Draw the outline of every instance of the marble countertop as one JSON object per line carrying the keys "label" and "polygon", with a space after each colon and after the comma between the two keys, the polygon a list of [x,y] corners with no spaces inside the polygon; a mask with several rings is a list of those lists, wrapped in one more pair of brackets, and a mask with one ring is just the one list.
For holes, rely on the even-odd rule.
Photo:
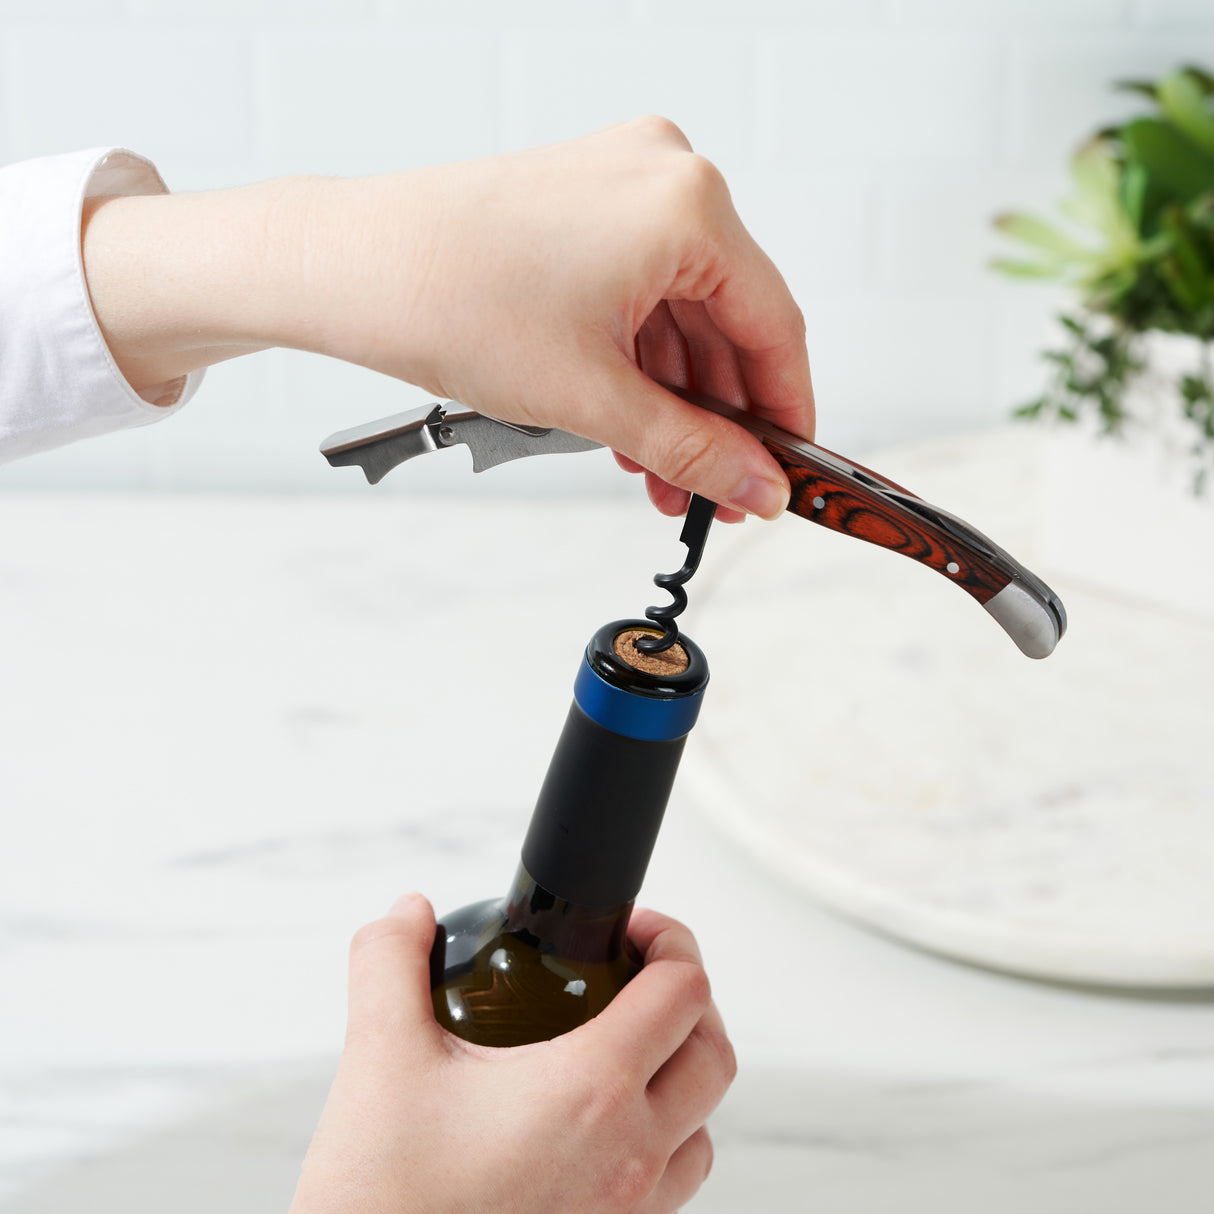
{"label": "marble countertop", "polygon": [[[0,496],[1,776],[8,838],[0,858],[0,1209],[7,1213],[284,1210],[342,1039],[347,938],[407,888],[422,888],[440,911],[503,889],[569,699],[581,648],[597,626],[652,602],[651,573],[678,564],[677,526],[638,504],[411,500],[369,494],[351,499]],[[921,953],[826,912],[744,852],[693,794],[711,756],[692,741],[642,898],[695,928],[741,1063],[740,1078],[713,1122],[717,1167],[691,1211],[809,1208],[855,1212],[1195,1211],[1208,1208],[1214,1114],[1214,1000],[1201,992],[1151,997],[1030,982]],[[704,568],[727,567],[761,531],[756,523],[715,534]],[[715,664],[712,692],[724,702],[744,695],[746,672]],[[713,655],[711,615],[696,627],[694,583],[688,628]]]}

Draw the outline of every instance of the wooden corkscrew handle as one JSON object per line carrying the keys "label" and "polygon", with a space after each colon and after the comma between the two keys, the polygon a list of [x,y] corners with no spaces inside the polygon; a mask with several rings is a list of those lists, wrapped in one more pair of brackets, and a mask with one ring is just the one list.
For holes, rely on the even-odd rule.
{"label": "wooden corkscrew handle", "polygon": [[676,395],[744,427],[758,438],[783,468],[791,484],[789,511],[830,529],[906,556],[937,571],[981,603],[1026,655],[1036,658],[1048,656],[1066,631],[1066,615],[1061,601],[1045,583],[967,522],[933,505],[876,472],[799,437],[744,410],[696,392],[666,385]]}

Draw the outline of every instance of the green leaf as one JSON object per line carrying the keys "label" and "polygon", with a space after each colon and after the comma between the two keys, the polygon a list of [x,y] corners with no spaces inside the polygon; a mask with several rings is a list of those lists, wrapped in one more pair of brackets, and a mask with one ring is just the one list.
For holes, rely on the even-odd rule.
{"label": "green leaf", "polygon": [[1195,200],[1186,209],[1186,216],[1191,224],[1208,232],[1214,232],[1214,192]]}
{"label": "green leaf", "polygon": [[1154,82],[1138,80],[1124,80],[1114,82],[1113,88],[1118,91],[1135,93],[1144,96],[1153,101],[1157,100],[1157,89]]}
{"label": "green leaf", "polygon": [[1108,140],[1092,139],[1081,146],[1072,158],[1071,170],[1076,189],[1064,205],[1064,209],[1079,221],[1095,229],[1105,237],[1115,262],[1135,257],[1137,248],[1137,231],[1123,205],[1121,179],[1122,170],[1115,146]]}
{"label": "green leaf", "polygon": [[1091,252],[1089,248],[1051,225],[1031,215],[1023,213],[1008,213],[995,217],[994,226],[1005,235],[1050,253],[1060,254],[1066,257],[1089,257]]}
{"label": "green leaf", "polygon": [[1190,311],[1195,311],[1210,301],[1214,285],[1211,269],[1193,239],[1180,208],[1173,207],[1164,215],[1163,225],[1171,239],[1174,256],[1169,262],[1176,265],[1176,272],[1184,279],[1188,293],[1196,301],[1187,306]]}
{"label": "green leaf", "polygon": [[1214,76],[1198,65],[1187,64],[1182,66],[1181,70],[1192,78],[1206,96],[1214,95]]}
{"label": "green leaf", "polygon": [[1096,311],[1115,312],[1120,301],[1136,287],[1138,280],[1138,272],[1134,265],[1113,268],[1087,284],[1088,291],[1085,305]]}
{"label": "green leaf", "polygon": [[1115,145],[1110,139],[1090,139],[1078,148],[1071,161],[1071,172],[1077,191],[1072,197],[1074,205],[1092,226],[1104,228],[1110,207],[1120,211],[1120,172]]}
{"label": "green leaf", "polygon": [[1122,178],[1122,203],[1124,210],[1135,230],[1141,235],[1144,231],[1144,223],[1145,205],[1150,179],[1145,167],[1137,161],[1132,161],[1125,166]]}
{"label": "green leaf", "polygon": [[1194,288],[1191,282],[1185,275],[1177,259],[1173,258],[1160,263],[1159,273],[1176,302],[1185,311],[1191,313],[1199,309],[1203,302],[1202,296]]}
{"label": "green leaf", "polygon": [[997,271],[1013,277],[1032,279],[1057,279],[1063,276],[1063,267],[1056,262],[1044,263],[1027,262],[1005,259],[995,259],[990,262],[991,267]]}
{"label": "green leaf", "polygon": [[1140,260],[1145,262],[1154,261],[1167,256],[1172,247],[1171,238],[1166,231],[1161,231],[1141,243],[1139,247]]}
{"label": "green leaf", "polygon": [[1178,201],[1186,203],[1214,188],[1214,156],[1209,156],[1189,139],[1167,123],[1158,119],[1142,118],[1128,123],[1123,130],[1123,136],[1128,152]]}
{"label": "green leaf", "polygon": [[1159,103],[1165,112],[1187,137],[1209,154],[1214,155],[1214,116],[1207,107],[1205,94],[1196,79],[1183,70],[1172,74],[1160,81],[1158,88]]}
{"label": "green leaf", "polygon": [[1214,403],[1214,386],[1199,375],[1185,374],[1180,379],[1180,390],[1183,397],[1186,401],[1193,403],[1200,401]]}

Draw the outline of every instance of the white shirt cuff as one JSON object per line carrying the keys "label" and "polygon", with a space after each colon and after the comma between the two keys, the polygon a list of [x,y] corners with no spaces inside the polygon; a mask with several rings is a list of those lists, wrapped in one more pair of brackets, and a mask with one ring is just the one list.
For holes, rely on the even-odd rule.
{"label": "white shirt cuff", "polygon": [[164,183],[151,162],[124,149],[106,148],[49,157],[0,168],[0,461],[17,458],[84,438],[158,421],[179,410],[196,391],[204,374],[200,371],[139,393],[123,378],[104,340],[87,290],[81,250],[81,215],[86,197],[167,193]]}

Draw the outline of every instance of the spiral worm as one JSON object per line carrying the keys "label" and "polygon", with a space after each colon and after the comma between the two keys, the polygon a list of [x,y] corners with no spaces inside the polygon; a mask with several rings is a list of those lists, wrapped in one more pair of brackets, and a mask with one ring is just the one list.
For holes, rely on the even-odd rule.
{"label": "spiral worm", "polygon": [[717,504],[698,495],[692,495],[684,523],[679,539],[689,549],[686,561],[676,573],[668,574],[659,573],[654,578],[654,584],[670,593],[672,601],[664,607],[652,606],[646,609],[645,616],[663,629],[662,635],[637,637],[633,644],[642,652],[652,654],[665,651],[679,640],[677,618],[686,608],[688,600],[684,586],[695,573],[699,565]]}

